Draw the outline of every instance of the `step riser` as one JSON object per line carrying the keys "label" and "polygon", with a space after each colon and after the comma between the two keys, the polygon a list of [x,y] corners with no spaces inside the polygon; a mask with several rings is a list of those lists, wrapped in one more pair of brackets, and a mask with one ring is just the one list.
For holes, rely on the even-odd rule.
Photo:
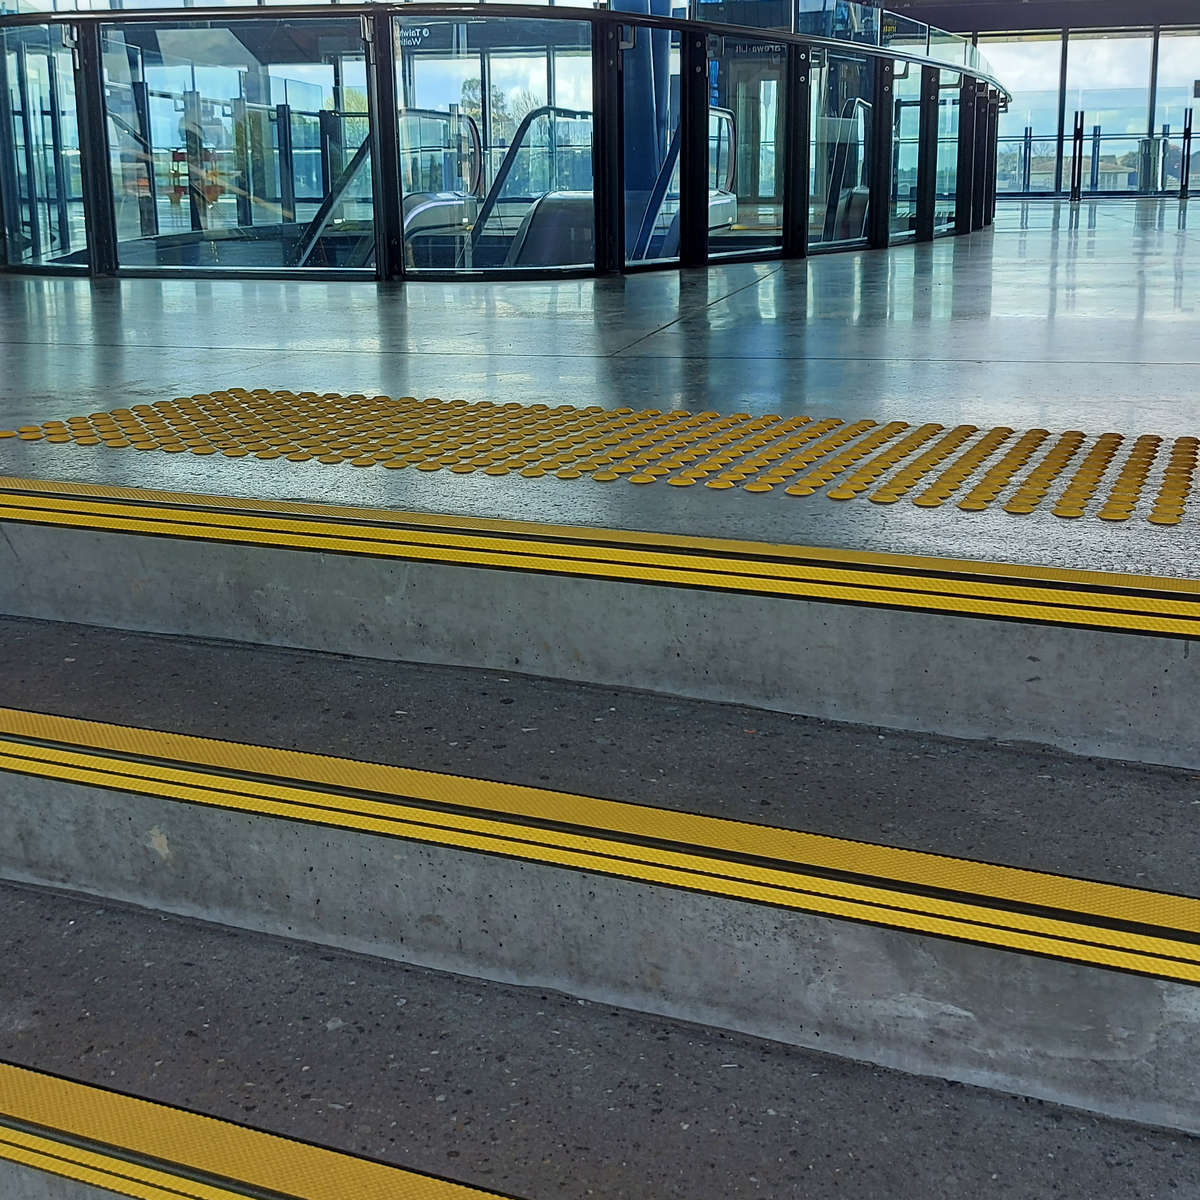
{"label": "step riser", "polygon": [[148,797],[11,775],[0,777],[0,823],[12,833],[0,847],[0,876],[14,881],[63,887],[162,910],[494,980],[558,989],[580,997],[721,1027],[914,1072],[989,1086],[1200,1134],[1200,988],[791,911],[367,834],[194,806]]}
{"label": "step riser", "polygon": [[125,629],[307,648],[375,658],[508,670],[591,683],[610,684],[920,732],[1028,741],[1106,757],[1199,768],[1200,657],[1187,640],[701,590],[232,545],[0,523],[0,613]]}

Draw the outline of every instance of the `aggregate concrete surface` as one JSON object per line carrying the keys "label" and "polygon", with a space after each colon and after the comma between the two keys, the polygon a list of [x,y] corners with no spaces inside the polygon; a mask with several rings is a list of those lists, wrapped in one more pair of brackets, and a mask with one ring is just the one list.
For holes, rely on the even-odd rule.
{"label": "aggregate concrete surface", "polygon": [[0,884],[0,943],[6,968],[0,975],[0,1057],[12,1062],[533,1200],[765,1197],[956,1200],[972,1195],[1007,1200],[1143,1200],[1200,1195],[1200,1141],[1039,1102],[879,1069],[852,1061],[529,989],[492,984],[36,889]]}
{"label": "aggregate concrete surface", "polygon": [[1200,834],[1195,821],[1200,773],[1080,757],[1025,745],[966,741],[823,721],[762,710],[497,672],[408,664],[259,646],[197,641],[0,616],[0,705],[490,779],[695,812],[1191,895],[1200,895]]}

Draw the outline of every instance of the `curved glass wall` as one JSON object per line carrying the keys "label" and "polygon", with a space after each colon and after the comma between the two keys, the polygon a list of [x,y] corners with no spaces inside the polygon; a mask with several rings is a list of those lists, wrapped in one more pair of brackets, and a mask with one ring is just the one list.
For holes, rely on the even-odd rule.
{"label": "curved glass wall", "polygon": [[[833,24],[799,0],[780,17],[804,32],[750,27],[716,36],[702,23],[608,10],[425,5],[324,7],[275,19],[262,5],[200,19],[150,8],[37,19],[0,17],[0,267],[114,274],[123,272],[328,273],[375,276],[608,272],[728,258],[798,256],[812,250],[886,245],[891,237],[951,232],[963,192],[959,179],[958,71],[933,65],[929,29],[864,6],[840,5]],[[941,105],[922,92],[921,77],[942,72]],[[987,156],[982,134],[972,129],[968,156]],[[994,108],[1002,95],[995,81],[980,75]],[[921,135],[931,120],[938,128],[935,146]],[[967,195],[981,215],[988,198]],[[955,45],[938,41],[942,62]]]}

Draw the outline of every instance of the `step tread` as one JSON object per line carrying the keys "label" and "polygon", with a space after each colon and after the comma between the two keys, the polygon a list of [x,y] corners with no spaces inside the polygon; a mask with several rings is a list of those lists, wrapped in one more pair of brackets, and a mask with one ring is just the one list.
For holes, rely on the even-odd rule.
{"label": "step tread", "polygon": [[984,1090],[910,1076],[826,1055],[530,989],[479,981],[40,889],[0,884],[0,943],[7,968],[0,976],[0,1059],[383,1161],[526,1198],[796,1196],[866,1200],[888,1195],[959,1199],[964,1195],[1089,1197],[1184,1194],[1200,1186],[1200,1140]]}
{"label": "step tread", "polygon": [[1200,895],[1200,832],[1194,820],[1196,772],[1078,757],[1030,746],[973,742],[829,722],[731,705],[485,671],[388,662],[277,648],[199,641],[0,616],[0,699],[8,707],[522,784],[1191,896]]}

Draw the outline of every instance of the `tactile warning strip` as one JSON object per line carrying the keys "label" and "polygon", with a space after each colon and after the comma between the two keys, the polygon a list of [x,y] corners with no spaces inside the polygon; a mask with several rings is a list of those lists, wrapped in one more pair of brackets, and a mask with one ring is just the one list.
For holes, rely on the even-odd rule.
{"label": "tactile warning strip", "polygon": [[295,1200],[497,1200],[497,1194],[303,1143],[188,1111],[0,1062],[0,1159],[138,1200],[247,1200],[248,1196]]}
{"label": "tactile warning strip", "polygon": [[806,496],[821,492],[837,502],[863,497],[879,505],[906,499],[926,510],[952,504],[967,513],[997,507],[1013,515],[1028,515],[1043,506],[1060,518],[1094,517],[1119,523],[1140,514],[1155,525],[1179,525],[1195,489],[1200,438],[1062,432],[927,423],[914,429],[906,422],[752,414],[497,403],[235,388],[0,431],[0,438],[159,452],[402,470],[539,478],[544,476],[646,485],[661,479],[673,486]]}
{"label": "tactile warning strip", "polygon": [[1174,980],[1200,984],[1200,900],[773,827],[489,781],[0,708],[0,771],[390,837],[576,870]]}
{"label": "tactile warning strip", "polygon": [[770,596],[1190,638],[1200,637],[1200,581],[786,545],[277,501],[251,500],[96,485],[0,477],[0,522],[398,560]]}

